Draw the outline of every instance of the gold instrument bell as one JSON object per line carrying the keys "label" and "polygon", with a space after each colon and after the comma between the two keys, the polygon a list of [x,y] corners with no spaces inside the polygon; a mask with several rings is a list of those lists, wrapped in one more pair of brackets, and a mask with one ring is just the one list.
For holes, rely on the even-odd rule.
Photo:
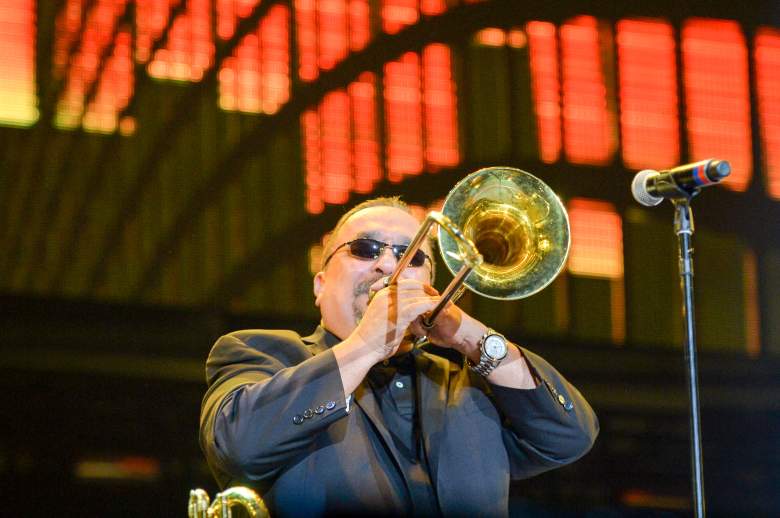
{"label": "gold instrument bell", "polygon": [[445,263],[454,277],[442,294],[440,302],[423,321],[423,327],[432,328],[435,320],[447,303],[456,301],[465,286],[480,295],[500,300],[524,298],[536,293],[552,282],[564,266],[570,246],[570,232],[567,212],[557,195],[543,182],[531,174],[516,168],[504,167],[488,167],[472,173],[456,184],[444,201],[442,212],[430,211],[385,285],[391,285],[397,282],[401,273],[427,237],[430,228],[434,223],[439,225],[438,237],[440,250]]}
{"label": "gold instrument bell", "polygon": [[[470,274],[465,278],[464,285],[476,293],[486,297],[504,300],[520,299],[535,294],[551,283],[564,267],[570,247],[570,228],[566,209],[552,189],[532,174],[519,169],[507,167],[488,167],[477,171],[464,178],[450,191],[443,204],[442,213],[458,227],[465,238],[471,242],[482,256],[482,262],[474,266]],[[455,275],[464,265],[460,242],[441,225],[438,232],[439,245],[443,259],[449,270]]]}
{"label": "gold instrument bell", "polygon": [[268,518],[270,515],[264,503],[258,494],[251,489],[241,486],[235,486],[224,490],[215,496],[213,503],[210,503],[208,495],[203,489],[191,489],[188,506],[188,518],[229,518],[233,516],[232,509],[236,508],[240,509],[236,516],[255,518]]}

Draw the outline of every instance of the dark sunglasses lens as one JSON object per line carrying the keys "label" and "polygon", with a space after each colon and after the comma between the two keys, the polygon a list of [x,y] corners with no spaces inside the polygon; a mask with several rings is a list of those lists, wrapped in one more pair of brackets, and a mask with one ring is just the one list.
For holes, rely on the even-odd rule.
{"label": "dark sunglasses lens", "polygon": [[414,267],[418,267],[423,266],[426,258],[425,254],[422,250],[418,250],[414,255],[411,260],[409,264]]}
{"label": "dark sunglasses lens", "polygon": [[382,246],[379,242],[368,239],[359,239],[350,243],[350,252],[353,256],[366,259],[376,259],[380,255]]}
{"label": "dark sunglasses lens", "polygon": [[[411,259],[409,265],[413,267],[419,267],[423,265],[425,261],[426,256],[423,251],[418,249],[417,251]],[[400,260],[406,251],[408,246],[403,245],[399,245],[394,247],[394,252],[396,259],[400,261]]]}

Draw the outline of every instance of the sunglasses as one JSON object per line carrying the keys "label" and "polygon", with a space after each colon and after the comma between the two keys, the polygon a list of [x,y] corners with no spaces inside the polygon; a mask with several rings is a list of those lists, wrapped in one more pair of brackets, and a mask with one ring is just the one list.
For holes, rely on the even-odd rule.
{"label": "sunglasses", "polygon": [[[344,243],[335,248],[333,252],[328,257],[324,263],[323,268],[326,266],[335,253],[343,247],[347,246],[349,251],[350,255],[356,258],[366,260],[375,260],[380,257],[386,247],[390,247],[397,261],[401,259],[409,245],[395,245],[368,238],[359,238],[354,240]],[[409,263],[409,266],[416,267],[423,266],[426,259],[431,260],[423,251],[418,249]]]}

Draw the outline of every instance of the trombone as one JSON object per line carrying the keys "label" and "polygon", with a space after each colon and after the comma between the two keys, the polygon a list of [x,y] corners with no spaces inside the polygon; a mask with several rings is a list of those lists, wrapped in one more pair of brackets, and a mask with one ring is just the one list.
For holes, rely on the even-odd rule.
{"label": "trombone", "polygon": [[507,300],[525,298],[538,292],[551,283],[563,268],[570,248],[570,228],[566,209],[556,194],[543,182],[529,173],[519,169],[507,167],[488,167],[474,172],[459,181],[446,197],[441,212],[433,211],[429,213],[386,284],[395,284],[413,256],[422,245],[433,224],[438,224],[438,243],[444,262],[454,277],[443,293],[440,303],[423,320],[424,327],[431,329],[435,320],[449,301],[455,302],[466,288],[488,298]]}

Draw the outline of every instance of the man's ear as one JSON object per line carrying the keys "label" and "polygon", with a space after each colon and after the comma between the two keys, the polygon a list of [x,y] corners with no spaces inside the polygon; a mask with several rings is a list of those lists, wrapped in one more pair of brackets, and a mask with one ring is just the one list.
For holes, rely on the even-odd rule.
{"label": "man's ear", "polygon": [[315,298],[315,306],[320,307],[320,299],[324,286],[325,281],[324,278],[324,271],[320,271],[313,277],[313,291]]}

